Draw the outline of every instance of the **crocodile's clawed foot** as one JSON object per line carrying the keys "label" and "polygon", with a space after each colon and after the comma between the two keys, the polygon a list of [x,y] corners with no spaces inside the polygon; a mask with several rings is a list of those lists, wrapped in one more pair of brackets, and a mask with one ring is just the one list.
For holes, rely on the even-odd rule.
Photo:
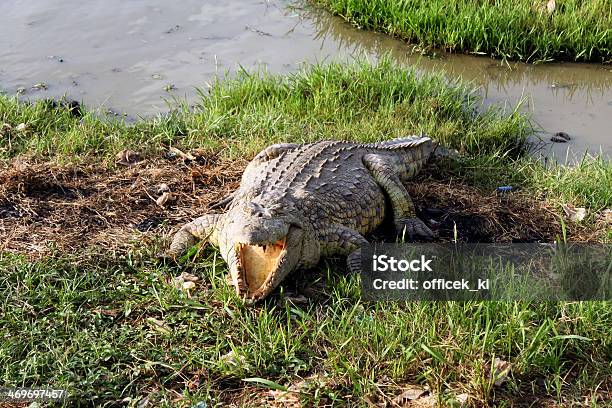
{"label": "crocodile's clawed foot", "polygon": [[430,241],[434,239],[436,235],[423,221],[418,218],[410,218],[408,219],[399,219],[395,221],[396,229],[397,234],[400,238],[409,240],[420,239]]}

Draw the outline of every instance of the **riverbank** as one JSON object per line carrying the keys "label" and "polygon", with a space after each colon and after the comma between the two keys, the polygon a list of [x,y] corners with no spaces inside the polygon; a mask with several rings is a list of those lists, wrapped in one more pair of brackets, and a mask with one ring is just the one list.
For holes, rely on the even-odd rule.
{"label": "riverbank", "polygon": [[[551,303],[503,302],[376,303],[360,300],[358,277],[344,275],[344,264],[332,259],[315,270],[295,276],[263,304],[250,308],[243,307],[225,280],[226,268],[213,248],[199,248],[178,267],[157,260],[175,227],[204,212],[208,204],[236,187],[245,162],[264,146],[281,141],[305,142],[323,139],[378,140],[422,132],[459,151],[459,157],[434,164],[407,185],[419,210],[438,208],[440,241],[550,242],[563,235],[572,241],[611,242],[612,230],[603,210],[612,207],[612,164],[600,159],[588,159],[574,167],[547,167],[528,156],[526,140],[533,130],[527,118],[517,110],[481,109],[479,95],[462,84],[451,85],[439,76],[418,76],[385,61],[378,64],[313,66],[285,77],[249,74],[213,84],[196,107],[177,106],[170,114],[127,124],[44,102],[28,104],[0,95],[0,368],[0,382],[8,386],[43,385],[67,389],[75,398],[95,405],[147,403],[158,406],[191,406],[205,400],[207,405],[270,406],[355,405],[367,400],[375,404],[391,404],[416,393],[421,402],[492,404],[505,401],[568,405],[587,399],[592,406],[602,406],[611,394],[609,358],[612,312],[606,302]],[[586,219],[575,222],[562,207],[585,208]],[[509,368],[499,385],[495,385],[494,371]],[[162,184],[173,194],[160,201]],[[511,185],[513,190],[499,193],[497,187]]]}
{"label": "riverbank", "polygon": [[490,55],[494,57],[531,62],[558,61],[610,62],[612,55],[612,8],[606,0],[579,2],[516,0],[508,2],[482,2],[450,0],[400,2],[389,0],[368,1],[356,0],[311,0],[313,4],[319,5],[362,29],[380,31],[406,40],[419,46],[425,51],[432,48],[442,49],[447,51]]}
{"label": "riverbank", "polygon": [[[612,142],[608,137],[608,119],[612,113],[609,94],[612,89],[612,76],[606,64],[562,63],[528,64],[436,51],[421,53],[404,40],[369,30],[361,30],[320,7],[305,6],[284,0],[246,1],[231,0],[218,5],[187,0],[179,4],[158,1],[154,4],[113,0],[104,7],[91,8],[88,4],[73,0],[39,6],[23,7],[18,0],[10,0],[0,3],[0,13],[6,16],[5,32],[12,35],[0,36],[0,92],[31,100],[69,96],[102,113],[110,110],[120,116],[125,114],[130,120],[166,112],[169,108],[165,100],[185,100],[191,105],[200,101],[195,86],[204,87],[215,78],[234,75],[241,68],[254,71],[262,64],[271,72],[279,74],[296,71],[302,63],[315,63],[319,61],[350,62],[359,56],[374,61],[387,55],[396,63],[408,69],[416,68],[420,73],[440,73],[453,82],[457,77],[479,87],[486,104],[516,104],[524,100],[523,109],[529,113],[542,132],[538,134],[547,142],[554,133],[562,131],[570,135],[571,142],[563,144],[549,144],[542,149],[542,155],[565,162],[578,160],[586,152],[612,154]],[[40,38],[55,38],[54,44],[41,44]],[[82,39],[82,32],[88,32],[87,42]],[[104,63],[100,63],[100,55],[104,55]]]}

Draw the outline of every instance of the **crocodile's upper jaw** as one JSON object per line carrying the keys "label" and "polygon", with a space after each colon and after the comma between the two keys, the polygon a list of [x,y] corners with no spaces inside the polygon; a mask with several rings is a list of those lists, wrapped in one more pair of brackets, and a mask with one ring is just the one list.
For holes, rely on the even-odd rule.
{"label": "crocodile's upper jaw", "polygon": [[235,259],[230,271],[238,295],[248,302],[255,302],[265,297],[276,288],[281,281],[295,268],[299,262],[301,255],[302,230],[297,227],[291,227],[286,236],[274,242],[264,242],[254,243],[234,242],[233,247]]}

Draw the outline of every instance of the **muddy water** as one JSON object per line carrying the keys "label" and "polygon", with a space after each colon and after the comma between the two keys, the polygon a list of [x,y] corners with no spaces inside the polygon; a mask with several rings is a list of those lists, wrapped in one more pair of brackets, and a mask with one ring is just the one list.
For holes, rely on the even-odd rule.
{"label": "muddy water", "polygon": [[[612,154],[612,66],[579,64],[553,64],[529,66],[522,64],[508,64],[482,57],[442,55],[432,58],[412,53],[409,45],[383,35],[358,30],[324,12],[291,7],[292,3],[280,0],[230,0],[225,2],[194,0],[175,2],[160,0],[86,2],[75,0],[46,0],[34,3],[26,0],[3,0],[0,4],[0,88],[11,95],[21,91],[24,98],[54,97],[65,94],[88,105],[125,113],[131,116],[146,115],[167,110],[166,99],[178,98],[197,99],[195,87],[204,87],[214,77],[241,67],[252,69],[262,65],[272,72],[293,71],[301,62],[344,61],[365,54],[374,59],[386,53],[404,66],[415,66],[423,72],[443,72],[450,78],[461,77],[481,87],[486,104],[513,104],[527,97],[526,109],[532,112],[535,122],[542,127],[542,138],[547,141],[552,133],[565,131],[573,138],[568,144],[548,144],[542,152],[554,154],[563,161],[569,147],[573,156],[585,152]],[[31,88],[38,83],[46,83],[47,89]]]}

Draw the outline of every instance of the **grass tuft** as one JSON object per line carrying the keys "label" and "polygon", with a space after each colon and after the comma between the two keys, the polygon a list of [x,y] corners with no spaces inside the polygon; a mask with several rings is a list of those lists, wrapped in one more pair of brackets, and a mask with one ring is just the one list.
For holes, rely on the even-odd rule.
{"label": "grass tuft", "polygon": [[448,51],[491,55],[495,57],[532,62],[558,60],[597,62],[611,61],[612,49],[612,4],[607,0],[584,1],[580,0],[552,1],[540,0],[484,1],[468,0],[434,1],[410,0],[405,1],[385,0],[310,0],[314,4],[319,5],[361,28],[384,32],[425,47],[441,48]]}

